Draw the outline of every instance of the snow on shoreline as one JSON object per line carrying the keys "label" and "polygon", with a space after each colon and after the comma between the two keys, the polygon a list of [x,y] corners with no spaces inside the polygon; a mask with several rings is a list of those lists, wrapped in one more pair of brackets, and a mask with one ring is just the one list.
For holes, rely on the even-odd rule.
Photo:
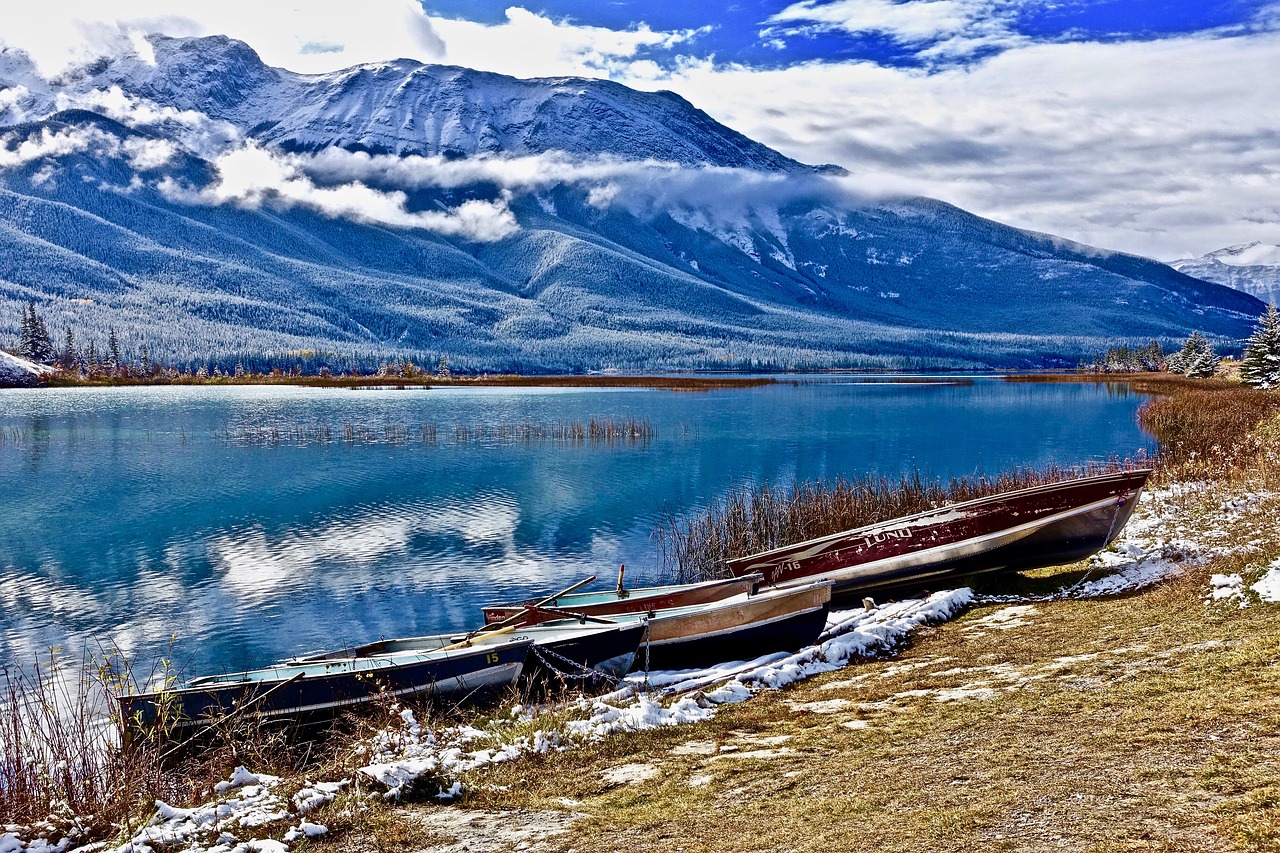
{"label": "snow on shoreline", "polygon": [[1174,576],[1189,568],[1203,564],[1221,552],[1188,538],[1185,529],[1176,522],[1182,511],[1181,499],[1196,492],[1206,485],[1198,483],[1179,483],[1163,489],[1152,489],[1144,492],[1133,516],[1108,548],[1090,558],[1091,567],[1086,576],[1076,583],[1050,593],[1034,595],[981,595],[975,600],[977,604],[1027,602],[1092,598],[1132,593]]}
{"label": "snow on shoreline", "polygon": [[[1202,484],[1180,484],[1146,493],[1129,524],[1109,549],[1092,558],[1092,568],[1080,582],[1040,596],[976,596],[968,587],[865,609],[833,611],[817,643],[793,654],[781,653],[694,670],[657,672],[629,676],[613,693],[542,708],[515,706],[480,729],[466,724],[428,729],[405,709],[397,727],[383,731],[366,743],[366,762],[350,779],[309,783],[290,799],[280,792],[281,779],[238,768],[230,779],[215,786],[214,799],[186,810],[158,802],[150,823],[121,846],[91,845],[99,853],[286,853],[291,842],[323,834],[327,829],[305,817],[349,788],[365,793],[372,784],[389,801],[417,791],[448,801],[462,794],[462,775],[529,755],[572,749],[617,733],[700,722],[716,715],[718,709],[844,666],[857,658],[892,653],[916,627],[949,620],[973,604],[1009,603],[1097,597],[1134,592],[1222,554],[1249,546],[1238,543],[1208,544],[1215,537],[1197,536],[1183,524],[1183,499],[1199,491]],[[1240,575],[1213,575],[1208,603],[1237,599],[1243,608],[1253,600],[1280,602],[1280,559],[1249,585]],[[69,839],[36,838],[24,844],[22,828],[0,825],[0,853],[62,853],[73,849]],[[1242,510],[1230,502],[1221,506],[1224,529]],[[1004,618],[995,628],[1012,626],[1010,607],[988,618]],[[266,824],[275,824],[278,838],[255,838]]]}
{"label": "snow on shoreline", "polygon": [[[89,845],[97,853],[285,853],[293,841],[325,833],[326,827],[306,821],[306,816],[350,786],[358,789],[373,782],[383,790],[382,797],[392,801],[414,791],[434,788],[437,799],[450,800],[462,794],[460,775],[528,755],[567,750],[617,733],[697,722],[713,717],[720,706],[742,702],[762,690],[776,689],[847,665],[852,659],[893,652],[916,627],[951,619],[973,602],[972,590],[965,588],[868,609],[832,611],[819,642],[793,654],[770,654],[751,661],[726,663],[703,669],[633,675],[614,693],[541,709],[517,705],[482,729],[463,724],[432,730],[420,724],[409,709],[401,711],[399,728],[382,731],[367,743],[367,763],[350,779],[308,784],[290,799],[281,794],[282,779],[238,767],[229,779],[215,785],[212,800],[190,808],[177,808],[157,800],[155,814],[143,829],[119,846]],[[0,853],[63,853],[75,850],[70,839],[30,838],[32,834],[17,826],[0,826]],[[288,822],[292,826],[279,838],[257,838],[257,827]]]}

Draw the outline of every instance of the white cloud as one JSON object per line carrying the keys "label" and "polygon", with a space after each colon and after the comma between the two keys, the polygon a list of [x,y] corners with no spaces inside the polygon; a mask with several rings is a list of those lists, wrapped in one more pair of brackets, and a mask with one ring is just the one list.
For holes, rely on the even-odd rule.
{"label": "white cloud", "polygon": [[39,132],[20,139],[11,134],[0,136],[0,169],[11,168],[46,158],[56,158],[86,151],[93,147],[114,143],[114,139],[94,129],[68,129],[56,131],[44,128]]}
{"label": "white cloud", "polygon": [[[720,121],[799,160],[845,165],[867,193],[908,192],[937,197],[999,220],[1104,246],[1163,257],[1198,255],[1220,246],[1252,240],[1280,243],[1280,121],[1275,119],[1273,75],[1280,64],[1280,5],[1272,4],[1232,38],[1216,33],[1139,42],[1028,44],[1007,27],[1021,0],[838,0],[829,4],[794,2],[766,25],[777,33],[815,27],[887,34],[944,63],[930,73],[852,62],[811,63],[778,69],[755,69],[684,57],[660,67],[645,51],[683,49],[698,31],[658,32],[640,25],[624,30],[585,26],[512,7],[498,25],[432,18],[410,0],[276,4],[238,0],[198,5],[190,0],[115,0],[109,5],[73,0],[53,7],[7,12],[0,40],[32,48],[46,68],[104,45],[137,50],[137,33],[157,29],[177,35],[222,32],[251,43],[269,63],[310,72],[401,56],[447,62],[523,76],[573,74],[608,77],[639,88],[675,90]],[[983,45],[1000,45],[1000,54],[964,68],[951,63],[955,56]],[[16,115],[19,95],[0,92],[0,109],[0,117]],[[604,178],[592,188],[599,202],[608,194]]]}
{"label": "white cloud", "polygon": [[443,54],[443,46],[429,19],[415,0],[309,0],[305,3],[285,3],[256,0],[220,0],[216,3],[198,3],[193,0],[112,0],[108,5],[96,0],[61,0],[57,3],[5,11],[0,42],[27,50],[47,75],[100,55],[133,52],[147,59],[151,48],[140,35],[158,32],[176,36],[223,34],[251,43],[266,62],[304,72],[322,72],[356,64],[403,57],[437,61]]}
{"label": "white cloud", "polygon": [[622,79],[640,88],[672,88],[734,129],[805,162],[845,165],[865,189],[931,195],[997,220],[1098,245],[1160,257],[1193,256],[1221,246],[1251,240],[1280,241],[1280,121],[1276,117],[1273,78],[1280,61],[1280,33],[1264,31],[1230,38],[1184,37],[1145,42],[1047,44],[1011,49],[975,65],[933,72],[882,67],[869,62],[813,63],[768,70],[690,60],[660,80]]}
{"label": "white cloud", "polygon": [[818,0],[803,0],[785,8],[767,19],[772,26],[764,33],[803,34],[826,31],[840,31],[850,34],[882,34],[908,44],[932,41],[946,41],[958,52],[963,52],[964,45],[976,41],[986,41],[996,37],[1007,39],[1014,36],[1008,24],[1020,3],[1009,0],[890,0],[835,0],[829,3]]}
{"label": "white cloud", "polygon": [[636,56],[644,48],[671,49],[705,32],[707,28],[665,32],[653,30],[643,24],[624,30],[582,25],[565,20],[556,21],[514,5],[506,10],[504,22],[490,25],[463,20],[432,18],[432,24],[445,43],[444,62],[523,77],[540,76],[605,76],[618,73],[654,75],[660,71],[650,60],[636,66]]}
{"label": "white cloud", "polygon": [[401,191],[380,191],[356,180],[330,187],[318,185],[304,170],[308,158],[269,151],[251,143],[219,156],[213,162],[219,178],[212,186],[198,190],[186,189],[168,178],[160,184],[161,191],[175,201],[213,205],[232,204],[248,208],[267,206],[286,208],[300,206],[315,210],[329,217],[350,219],[400,228],[420,229],[479,242],[497,241],[515,233],[519,227],[504,198],[493,202],[472,200],[445,211],[410,211],[407,207],[407,195]]}
{"label": "white cloud", "polygon": [[224,34],[250,43],[267,63],[305,73],[323,73],[360,64],[403,58],[449,63],[521,76],[607,75],[621,70],[645,48],[672,48],[706,30],[656,31],[643,24],[622,31],[552,19],[517,6],[507,8],[504,21],[493,25],[429,16],[415,0],[309,0],[304,4],[227,0],[212,4],[183,0],[113,0],[107,10],[96,0],[65,0],[51,7],[6,13],[0,43],[26,49],[47,76],[97,56],[133,53],[152,60],[150,48],[141,34],[157,32],[175,36]]}
{"label": "white cloud", "polygon": [[228,122],[215,120],[201,112],[158,105],[147,100],[129,95],[115,85],[105,90],[94,90],[78,93],[59,92],[55,100],[55,109],[62,110],[74,108],[85,109],[104,115],[132,128],[163,129],[187,149],[203,157],[213,157],[239,142],[241,133]]}

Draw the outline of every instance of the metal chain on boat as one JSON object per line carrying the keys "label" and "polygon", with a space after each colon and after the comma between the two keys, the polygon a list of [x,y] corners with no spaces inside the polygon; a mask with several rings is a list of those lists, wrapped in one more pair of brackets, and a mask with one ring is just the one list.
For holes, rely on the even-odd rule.
{"label": "metal chain on boat", "polygon": [[[531,648],[538,660],[549,670],[562,678],[568,678],[579,679],[584,678],[594,681],[603,681],[615,686],[620,683],[621,679],[607,672],[584,665],[566,657],[550,649],[535,643]],[[555,661],[569,668],[563,670]]]}

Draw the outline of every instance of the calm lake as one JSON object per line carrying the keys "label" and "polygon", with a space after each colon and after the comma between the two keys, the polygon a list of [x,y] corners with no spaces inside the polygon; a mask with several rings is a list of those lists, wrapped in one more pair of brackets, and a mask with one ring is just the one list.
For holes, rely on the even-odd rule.
{"label": "calm lake", "polygon": [[[378,638],[457,629],[477,624],[479,603],[555,590],[593,573],[610,585],[621,562],[634,582],[655,578],[659,566],[651,532],[664,514],[692,512],[743,481],[782,481],[918,470],[930,478],[998,470],[1015,464],[1083,463],[1152,447],[1134,420],[1141,397],[1117,385],[1015,384],[986,377],[929,384],[832,380],[710,391],[534,389],[333,390],[278,387],[0,390],[0,665],[27,664],[54,645],[77,655],[85,645],[120,648],[145,664],[170,649],[187,674],[262,665],[293,653]],[[593,420],[646,421],[653,435],[636,442],[565,438],[563,425]]]}

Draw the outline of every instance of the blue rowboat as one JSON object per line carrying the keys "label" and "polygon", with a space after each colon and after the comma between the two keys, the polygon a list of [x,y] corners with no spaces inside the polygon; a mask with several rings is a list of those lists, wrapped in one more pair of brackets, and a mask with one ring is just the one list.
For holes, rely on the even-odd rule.
{"label": "blue rowboat", "polygon": [[522,671],[532,639],[503,636],[479,637],[460,649],[447,637],[438,637],[416,649],[357,657],[294,659],[260,669],[198,678],[172,689],[117,697],[126,736],[160,728],[171,738],[204,727],[232,714],[263,719],[290,718],[321,719],[347,709],[356,709],[380,697],[428,697],[462,701],[478,694],[488,694],[514,683]]}

